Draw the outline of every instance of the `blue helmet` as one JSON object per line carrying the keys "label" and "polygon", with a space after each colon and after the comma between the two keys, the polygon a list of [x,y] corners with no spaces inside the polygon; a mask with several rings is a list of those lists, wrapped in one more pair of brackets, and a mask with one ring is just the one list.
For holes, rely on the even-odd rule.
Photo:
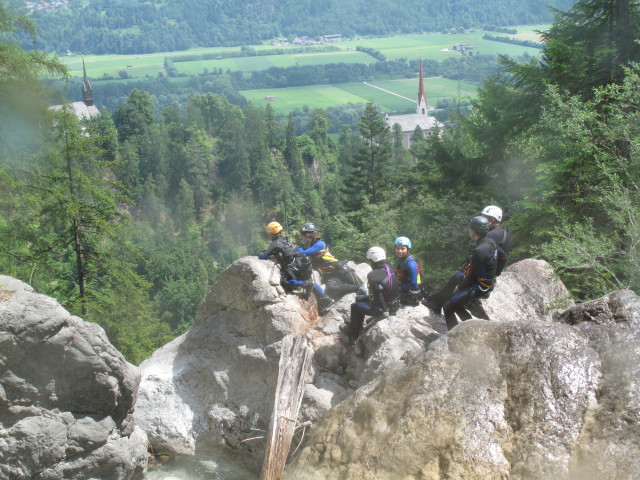
{"label": "blue helmet", "polygon": [[411,249],[412,245],[410,239],[406,237],[402,236],[397,238],[396,238],[394,242],[394,245],[398,246],[398,245],[402,246],[406,246],[407,248]]}

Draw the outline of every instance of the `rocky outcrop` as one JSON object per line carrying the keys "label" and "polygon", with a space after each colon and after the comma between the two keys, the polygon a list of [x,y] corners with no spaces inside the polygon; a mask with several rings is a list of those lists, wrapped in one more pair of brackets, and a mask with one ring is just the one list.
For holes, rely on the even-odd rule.
{"label": "rocky outcrop", "polygon": [[42,479],[131,479],[144,478],[147,466],[146,436],[135,425],[132,414],[139,377],[138,373],[109,342],[101,327],[72,316],[53,299],[34,293],[29,286],[10,277],[0,276],[0,477],[15,479],[37,478]]}
{"label": "rocky outcrop", "polygon": [[640,339],[638,328],[640,317],[640,300],[632,291],[613,292],[601,299],[554,312],[552,322],[546,314],[538,320],[515,319],[496,322],[473,320],[465,322],[434,342],[408,365],[361,388],[323,418],[306,447],[285,472],[285,479],[456,479],[516,478],[521,479],[555,478],[560,479],[640,479]]}
{"label": "rocky outcrop", "polygon": [[[155,454],[193,459],[185,464],[212,478],[256,478],[263,456],[265,434],[273,408],[281,341],[289,333],[304,334],[314,351],[313,365],[297,423],[311,423],[302,446],[284,472],[287,479],[540,479],[640,479],[640,299],[631,291],[617,291],[593,302],[571,305],[566,290],[543,261],[526,260],[510,266],[489,299],[480,301],[474,318],[447,332],[443,318],[422,306],[402,308],[397,314],[371,325],[353,346],[340,337],[339,328],[348,317],[353,295],[344,296],[325,316],[318,316],[315,300],[284,293],[279,284],[279,270],[273,263],[245,256],[226,270],[200,307],[194,327],[158,351],[140,366],[141,377],[135,416],[144,433],[132,422],[131,411],[136,394],[137,372],[108,343],[101,328],[71,316],[53,300],[34,293],[24,284],[1,276],[0,311],[0,478],[142,478],[145,473],[145,438]],[[367,265],[354,265],[361,277],[367,276]]]}
{"label": "rocky outcrop", "polygon": [[497,280],[496,287],[488,299],[483,299],[478,302],[474,312],[478,317],[495,321],[531,320],[540,321],[551,321],[553,310],[570,307],[573,303],[565,286],[559,280],[549,265],[544,260],[526,259],[509,266]]}
{"label": "rocky outcrop", "polygon": [[[268,426],[273,406],[278,367],[280,341],[288,332],[304,333],[315,352],[312,373],[305,391],[299,422],[316,422],[358,388],[376,376],[405,365],[413,351],[422,351],[429,342],[446,331],[443,320],[429,315],[429,311],[422,305],[374,325],[355,348],[341,341],[338,329],[348,315],[354,295],[344,296],[324,317],[319,317],[313,296],[308,301],[284,292],[280,286],[278,267],[271,262],[246,257],[234,262],[223,274],[199,309],[196,324],[185,334],[161,349],[141,365],[142,379],[136,413],[139,423],[147,433],[155,451],[173,456],[190,455],[197,457],[203,448],[207,451],[208,468],[215,462],[215,474],[232,477],[257,472],[262,461],[264,441],[246,439],[263,435]],[[354,266],[362,277],[366,277],[368,265]]]}
{"label": "rocky outcrop", "polygon": [[[307,300],[285,293],[279,285],[279,270],[273,263],[247,256],[235,262],[223,274],[199,309],[196,323],[189,332],[162,348],[141,365],[142,378],[136,414],[156,452],[172,456],[189,455],[199,459],[201,451],[206,451],[207,464],[198,467],[227,478],[257,473],[262,459],[264,440],[245,440],[263,435],[260,431],[267,429],[273,406],[279,356],[279,341],[290,332],[304,333],[315,352],[311,377],[307,385],[298,422],[317,423],[360,388],[395,371],[403,370],[447,331],[443,318],[422,306],[402,308],[398,313],[371,326],[353,346],[343,342],[338,330],[348,317],[354,295],[345,296],[324,316],[318,317],[314,299]],[[517,319],[534,299],[539,310],[548,312],[551,298],[544,296],[551,290],[554,296],[565,287],[546,275],[548,270],[540,266],[545,281],[554,284],[534,293],[523,293],[509,308]],[[517,284],[518,274],[513,274],[511,281],[507,275],[499,288],[509,289],[512,282]],[[353,265],[363,279],[369,270],[368,265]]]}

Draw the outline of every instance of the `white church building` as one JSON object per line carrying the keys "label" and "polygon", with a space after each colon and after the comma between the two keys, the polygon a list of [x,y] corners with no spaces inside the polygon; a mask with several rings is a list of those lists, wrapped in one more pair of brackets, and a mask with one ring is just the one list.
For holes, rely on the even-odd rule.
{"label": "white church building", "polygon": [[425,137],[431,135],[436,134],[445,126],[434,117],[428,115],[428,110],[427,99],[424,87],[424,80],[423,75],[422,62],[420,62],[419,81],[419,86],[416,113],[402,115],[386,116],[385,118],[388,126],[392,129],[395,124],[399,124],[403,133],[402,144],[404,148],[409,148],[411,144],[411,139],[417,126],[422,130]]}
{"label": "white church building", "polygon": [[60,110],[67,107],[80,120],[85,120],[100,115],[99,109],[95,106],[93,96],[91,84],[87,75],[84,59],[83,60],[83,82],[82,87],[83,101],[72,102],[64,105],[55,105],[48,108],[54,110]]}

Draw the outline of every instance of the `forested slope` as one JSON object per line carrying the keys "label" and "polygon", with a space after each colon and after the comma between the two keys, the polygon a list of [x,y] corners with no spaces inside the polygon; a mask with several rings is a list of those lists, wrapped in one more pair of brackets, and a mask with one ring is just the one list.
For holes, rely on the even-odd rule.
{"label": "forested slope", "polygon": [[[305,35],[312,37],[337,33],[349,38],[354,35],[383,35],[407,33],[448,31],[479,27],[547,23],[553,18],[547,5],[567,9],[573,4],[573,0],[551,0],[544,2],[533,0],[451,0],[447,2],[407,0],[262,0],[238,2],[189,0],[149,1],[92,0],[88,2],[69,0],[69,8],[35,12],[35,18],[41,29],[36,48],[62,53],[68,50],[85,54],[119,53],[124,54],[180,50],[198,46],[241,45],[256,43],[282,35],[292,37]],[[25,48],[33,48],[25,36],[22,43]]]}
{"label": "forested slope", "polygon": [[400,148],[401,131],[389,130],[375,104],[366,104],[354,130],[346,125],[334,141],[325,110],[311,111],[306,124],[297,126],[293,115],[280,123],[271,107],[234,106],[226,98],[209,93],[194,95],[187,102],[158,110],[148,92],[132,89],[125,102],[91,122],[78,122],[73,115],[46,111],[50,95],[37,80],[44,72],[64,76],[65,68],[49,57],[25,52],[12,42],[12,30],[21,24],[0,7],[0,49],[6,58],[0,77],[0,191],[0,271],[30,283],[39,291],[54,296],[71,312],[102,324],[114,344],[136,363],[168,339],[190,327],[196,307],[222,270],[236,259],[266,247],[264,224],[274,220],[289,226],[290,237],[299,242],[298,229],[305,221],[315,221],[336,258],[362,261],[368,246],[379,245],[391,250],[395,236],[409,236],[423,267],[422,278],[428,288],[437,288],[466,257],[469,246],[467,222],[487,204],[501,205],[514,238],[513,260],[533,256],[548,260],[576,299],[585,300],[619,288],[640,289],[640,71],[636,65],[640,60],[640,14],[638,0],[583,0],[568,14],[559,14],[546,36],[541,58],[522,64],[502,58],[502,72],[485,81],[468,115],[460,115],[441,134],[426,137],[416,130],[411,150]]}

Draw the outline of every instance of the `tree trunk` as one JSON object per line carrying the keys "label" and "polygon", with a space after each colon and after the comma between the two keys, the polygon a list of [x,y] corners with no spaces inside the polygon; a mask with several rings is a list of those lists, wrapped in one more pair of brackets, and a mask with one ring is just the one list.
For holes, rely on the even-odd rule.
{"label": "tree trunk", "polygon": [[306,338],[302,335],[289,334],[283,338],[280,357],[278,381],[276,390],[274,410],[271,419],[260,480],[278,480],[283,473],[292,439],[295,431],[296,421],[301,404],[313,354],[312,350],[307,344]]}

